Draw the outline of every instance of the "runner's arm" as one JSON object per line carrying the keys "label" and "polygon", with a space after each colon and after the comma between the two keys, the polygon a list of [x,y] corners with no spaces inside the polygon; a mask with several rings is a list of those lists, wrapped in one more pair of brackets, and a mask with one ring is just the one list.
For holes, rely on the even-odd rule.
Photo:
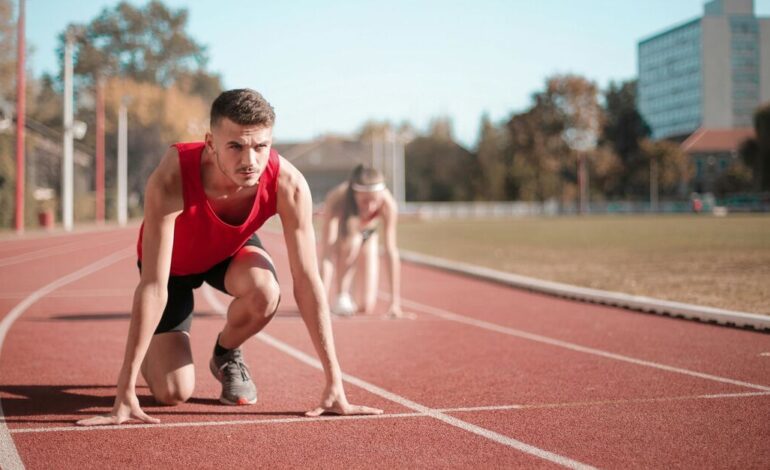
{"label": "runner's arm", "polygon": [[[179,198],[177,184],[178,175],[171,166],[175,163],[168,155],[148,180],[145,195],[144,229],[142,244],[142,267],[140,281],[135,291],[131,317],[123,364],[118,383],[118,393],[135,393],[135,387],[142,362],[166,304],[168,295],[167,289],[172,253],[175,220],[181,211],[178,202]],[[178,165],[178,157],[175,149],[170,149],[171,157]]]}
{"label": "runner's arm", "polygon": [[391,289],[391,299],[390,314],[397,316],[401,316],[400,276],[401,275],[400,262],[400,256],[396,241],[397,237],[396,233],[398,214],[398,209],[394,200],[389,196],[385,201],[386,209],[383,214],[384,224],[384,249],[386,257],[386,268]]}
{"label": "runner's arm", "polygon": [[145,196],[145,215],[142,245],[142,275],[135,292],[123,364],[119,373],[115,403],[110,414],[78,420],[77,424],[84,426],[121,424],[132,419],[136,419],[150,423],[159,423],[158,419],[149,416],[141,409],[135,389],[140,368],[155,329],[159,321],[167,301],[167,286],[170,268],[175,219],[183,208],[181,193],[181,182],[178,169],[178,155],[175,149],[171,148],[148,180]]}
{"label": "runner's arm", "polygon": [[303,176],[287,161],[281,160],[281,174],[279,178],[278,213],[281,219],[294,285],[294,295],[301,314],[310,334],[313,344],[323,365],[327,383],[341,385],[341,374],[335,351],[326,294],[319,274],[315,249],[316,245],[312,222],[312,201],[309,187]]}
{"label": "runner's arm", "polygon": [[312,202],[309,188],[303,176],[286,160],[282,159],[279,179],[278,210],[282,223],[294,285],[294,295],[314,346],[322,364],[326,378],[326,386],[319,406],[306,413],[307,416],[317,416],[327,412],[344,415],[363,414],[381,414],[383,410],[351,404],[347,401],[342,382],[342,374],[336,355],[327,300],[319,274],[316,253],[315,237],[312,222]]}

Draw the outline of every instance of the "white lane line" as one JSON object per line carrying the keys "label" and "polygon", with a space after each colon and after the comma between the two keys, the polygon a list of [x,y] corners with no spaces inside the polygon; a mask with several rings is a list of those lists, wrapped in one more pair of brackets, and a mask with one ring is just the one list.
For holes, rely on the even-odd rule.
{"label": "white lane line", "polygon": [[[318,421],[335,421],[398,418],[413,418],[417,417],[430,418],[430,415],[419,412],[411,413],[397,413],[378,415],[344,416],[325,416],[313,418],[304,417],[290,418],[272,418],[268,419],[186,422],[163,423],[157,424],[128,424],[113,426],[70,426],[19,428],[10,429],[10,434],[25,433],[65,432],[75,432],[107,430],[126,430],[162,428],[203,427],[229,425],[303,423]],[[708,399],[743,398],[747,397],[770,396],[770,392],[747,392],[743,393],[697,395],[673,397],[648,398],[616,400],[538,404],[493,405],[487,406],[445,408],[433,410],[444,413],[520,410],[546,408],[562,408],[583,407],[607,405],[620,405],[651,402],[666,402]]]}
{"label": "white lane line", "polygon": [[[469,317],[402,298],[402,305],[412,309],[418,310],[444,319],[473,326],[491,331],[584,353],[666,371],[718,382],[765,391],[770,391],[770,386],[760,385],[676,367],[601,350],[543,336]],[[383,298],[387,298],[387,295],[379,294]]]}
{"label": "white lane line", "polygon": [[197,427],[243,425],[277,424],[292,423],[302,423],[322,421],[343,421],[377,419],[427,417],[421,413],[395,413],[393,414],[350,416],[325,416],[312,418],[308,417],[280,418],[243,420],[184,422],[152,424],[130,424],[107,426],[75,426],[53,427],[23,428],[11,429],[12,434],[23,433],[68,432],[75,432],[121,430]]}
{"label": "white lane line", "polygon": [[[422,414],[493,441],[513,448],[525,453],[541,458],[572,469],[593,469],[593,467],[572,459],[544,450],[509,437],[464,421],[415,402],[365,381],[349,374],[343,373],[343,380],[360,388]],[[256,337],[271,346],[318,370],[323,370],[320,361],[289,345],[261,331]],[[205,284],[202,292],[210,305],[219,313],[225,315],[226,307],[216,298],[212,290]]]}
{"label": "white lane line", "polygon": [[[418,302],[402,298],[402,305],[410,308],[419,310],[437,317],[452,321],[466,324],[491,331],[568,349],[620,361],[708,380],[740,386],[763,391],[770,391],[770,386],[760,385],[685,369],[623,355],[588,347],[527,332],[476,319],[445,310],[426,305]],[[378,297],[388,301],[390,297],[386,292],[378,292]],[[278,234],[274,232],[267,232],[276,235]]]}
{"label": "white lane line", "polygon": [[14,256],[2,259],[0,259],[0,267],[2,267],[56,255],[70,253],[79,250],[77,249],[70,249],[71,247],[81,245],[81,250],[91,249],[108,244],[119,242],[119,237],[111,240],[102,240],[98,242],[92,243],[86,246],[82,246],[82,242],[73,242],[53,247],[48,247]]}
{"label": "white lane line", "polygon": [[744,393],[735,393],[715,394],[644,398],[612,400],[554,403],[499,405],[437,409],[436,411],[452,413],[459,412],[498,411],[549,408],[570,408],[587,407],[609,405],[622,405],[642,403],[674,402],[679,401],[718,399],[755,397],[764,396],[770,396],[770,392],[746,392]]}
{"label": "white lane line", "polygon": [[[0,353],[2,353],[3,344],[8,331],[13,324],[24,312],[28,308],[37,301],[49,293],[61,287],[102,269],[134,254],[134,248],[126,248],[56,280],[33,292],[9,312],[0,322]],[[0,468],[7,470],[23,469],[24,467],[6,424],[1,401],[0,402]]]}
{"label": "white lane line", "polygon": [[[133,289],[75,289],[71,290],[61,290],[49,294],[45,297],[52,298],[65,298],[102,297],[132,296],[134,292]],[[0,295],[0,299],[6,299],[25,298],[33,292],[2,292]]]}

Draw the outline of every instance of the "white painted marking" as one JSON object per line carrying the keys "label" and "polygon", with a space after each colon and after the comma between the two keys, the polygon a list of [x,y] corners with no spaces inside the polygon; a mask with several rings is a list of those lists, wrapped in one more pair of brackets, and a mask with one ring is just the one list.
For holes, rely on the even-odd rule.
{"label": "white painted marking", "polygon": [[[402,305],[409,308],[414,309],[448,320],[473,326],[491,331],[542,343],[584,353],[675,373],[723,383],[765,391],[770,391],[770,386],[760,385],[676,367],[601,350],[543,336],[507,327],[462,315],[402,298]],[[388,297],[381,294],[380,297]]]}
{"label": "white painted marking", "polygon": [[721,324],[733,324],[739,326],[748,326],[758,329],[770,329],[770,317],[766,315],[728,310],[717,308],[671,301],[583,287],[533,278],[460,262],[430,256],[401,249],[400,255],[403,260],[427,266],[499,283],[516,288],[530,290],[569,299],[597,303],[625,308],[642,310],[660,315],[664,313],[701,321],[714,321]]}
{"label": "white painted marking", "polygon": [[712,399],[740,398],[764,396],[770,396],[770,392],[745,392],[743,393],[709,394],[705,395],[695,395],[668,397],[659,397],[613,400],[554,403],[501,405],[438,409],[435,411],[446,412],[465,412],[514,410],[548,408],[566,408],[608,405],[620,405],[640,403],[667,402]]}
{"label": "white painted marking", "polygon": [[[426,313],[448,320],[475,326],[483,329],[564,348],[576,351],[643,366],[704,379],[765,391],[770,391],[770,386],[760,385],[671,366],[651,361],[644,360],[580,345],[514,329],[469,317],[409,300],[402,297],[402,305],[409,308],[421,310]],[[379,291],[378,297],[388,300],[390,295]]]}
{"label": "white painted marking", "polygon": [[[74,298],[97,297],[108,297],[131,296],[133,295],[134,291],[133,289],[75,289],[71,290],[60,290],[49,294],[45,297],[52,298]],[[0,294],[0,299],[4,299],[23,298],[31,294],[31,292],[4,292]]]}
{"label": "white painted marking", "polygon": [[[557,454],[536,447],[476,425],[471,424],[454,417],[427,407],[365,381],[349,374],[343,373],[343,380],[386,399],[450,425],[483,437],[490,440],[516,449],[520,451],[558,464],[573,469],[593,469],[593,467]],[[271,346],[318,370],[323,370],[320,361],[289,345],[261,331],[256,337]],[[212,291],[208,286],[204,286],[204,295],[211,306],[223,316],[226,312],[226,307],[215,297]]]}
{"label": "white painted marking", "polygon": [[[8,331],[13,324],[24,312],[28,308],[37,301],[49,293],[61,287],[104,268],[133,254],[134,248],[128,248],[115,253],[56,280],[33,292],[9,312],[0,322],[0,353]],[[23,464],[7,427],[1,403],[0,404],[0,468],[7,470],[24,469]]]}
{"label": "white painted marking", "polygon": [[239,425],[251,425],[297,423],[303,423],[321,421],[342,421],[376,419],[427,417],[420,413],[395,413],[393,414],[349,416],[325,416],[312,418],[308,417],[282,418],[242,420],[187,422],[148,424],[141,423],[105,426],[70,426],[54,427],[20,428],[10,430],[12,434],[21,433],[69,432],[125,430],[152,429],[165,428],[198,427]]}
{"label": "white painted marking", "polygon": [[[340,416],[325,416],[313,418],[304,417],[290,418],[278,418],[258,420],[239,420],[167,423],[153,424],[128,424],[112,426],[64,426],[50,427],[16,428],[10,430],[10,434],[23,433],[69,432],[124,430],[137,430],[151,428],[175,428],[217,426],[229,425],[301,423],[320,421],[335,421],[395,418],[411,418],[418,417],[431,418],[431,416],[420,412],[411,413],[397,413],[378,415]],[[677,401],[707,399],[742,398],[747,397],[770,396],[770,392],[746,392],[744,393],[719,394],[616,400],[538,404],[493,405],[489,406],[447,408],[433,410],[444,413],[518,410],[544,408],[564,408],[605,405],[619,405],[635,403]]]}
{"label": "white painted marking", "polygon": [[[101,246],[119,241],[118,239],[113,239],[111,240],[102,240],[98,242],[90,243],[86,246],[82,246],[82,242],[73,242],[52,247],[48,247],[14,256],[3,259],[0,259],[0,267],[2,267],[42,258],[46,258],[50,256],[69,253],[80,250],[89,250],[95,247]],[[81,249],[71,249],[71,247],[81,245]]]}

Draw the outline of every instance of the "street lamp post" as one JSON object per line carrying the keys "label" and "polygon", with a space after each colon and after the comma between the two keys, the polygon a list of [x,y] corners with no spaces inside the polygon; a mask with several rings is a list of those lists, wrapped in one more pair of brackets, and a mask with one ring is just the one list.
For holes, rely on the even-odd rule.
{"label": "street lamp post", "polygon": [[16,201],[15,226],[17,233],[22,233],[24,230],[24,209],[25,187],[25,136],[24,132],[25,122],[26,87],[25,66],[25,0],[19,0],[19,7],[17,27],[17,92],[16,115]]}
{"label": "street lamp post", "polygon": [[72,31],[68,30],[66,33],[64,53],[64,91],[63,128],[63,149],[62,172],[62,218],[63,226],[66,231],[71,231],[73,228],[73,188],[74,184],[73,179],[74,166],[73,155],[73,68],[72,61],[74,40]]}
{"label": "street lamp post", "polygon": [[128,100],[125,96],[121,101],[119,109],[118,124],[118,138],[117,199],[118,221],[120,226],[125,226],[127,222],[127,126],[127,108]]}

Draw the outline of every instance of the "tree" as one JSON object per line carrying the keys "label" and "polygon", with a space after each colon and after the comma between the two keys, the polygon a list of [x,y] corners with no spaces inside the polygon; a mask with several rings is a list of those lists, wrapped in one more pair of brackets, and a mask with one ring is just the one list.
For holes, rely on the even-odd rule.
{"label": "tree", "polygon": [[[16,91],[15,69],[16,65],[16,22],[13,13],[13,6],[10,0],[0,0],[0,101],[11,105]],[[10,129],[0,133],[0,226],[6,227],[12,224],[14,213],[14,204],[15,154],[14,145],[15,139]]]}
{"label": "tree", "polygon": [[750,168],[745,165],[740,159],[735,159],[723,173],[718,176],[714,183],[714,189],[717,196],[722,197],[730,193],[742,192],[751,187],[753,177],[753,173]]}
{"label": "tree", "polygon": [[[651,179],[651,172],[653,178],[657,177],[657,184],[660,196],[679,197],[685,197],[687,183],[693,176],[694,170],[692,161],[677,143],[663,140],[659,141],[645,139],[640,142],[640,153],[648,162],[646,173],[640,173],[633,175],[640,180],[633,182],[640,186],[650,187]],[[657,167],[657,171],[650,171],[650,166]]]}
{"label": "tree", "polygon": [[494,201],[507,199],[506,188],[506,180],[507,172],[505,157],[505,135],[503,130],[497,128],[490,120],[488,114],[482,116],[479,141],[477,149],[477,154],[481,176],[476,185],[476,198]]}
{"label": "tree", "polygon": [[13,13],[14,8],[10,0],[0,0],[0,97],[10,100],[15,94],[16,53],[16,19]]}
{"label": "tree", "polygon": [[[87,24],[71,24],[60,35],[59,53],[62,63],[65,39],[69,33],[74,42],[74,64],[77,110],[76,119],[87,122],[89,131],[82,143],[88,146],[95,145],[95,85],[103,83],[105,100],[106,187],[114,186],[114,156],[117,152],[117,111],[123,97],[130,97],[128,108],[129,156],[128,179],[130,193],[142,195],[146,179],[169,143],[184,140],[201,139],[208,127],[208,105],[222,90],[220,77],[206,70],[207,59],[205,47],[196,42],[186,31],[188,16],[187,9],[169,9],[159,1],[151,1],[141,8],[124,1],[111,8],[106,8]],[[44,83],[40,93],[52,95],[56,87]],[[111,213],[112,191],[107,190],[107,214]]]}
{"label": "tree", "polygon": [[613,149],[619,159],[622,170],[620,177],[615,184],[606,188],[607,195],[613,197],[624,197],[641,196],[647,194],[647,188],[633,184],[634,181],[644,179],[644,174],[649,172],[648,162],[640,152],[640,142],[651,134],[651,130],[639,112],[636,104],[637,88],[636,80],[619,83],[611,82],[608,88],[604,93],[605,109],[605,119],[599,141],[599,145],[608,145]]}
{"label": "tree", "polygon": [[560,136],[565,124],[549,102],[536,95],[536,103],[529,111],[515,115],[509,120],[507,127],[509,135],[507,152],[511,170],[511,181],[506,185],[510,196],[529,201],[542,201],[552,198],[560,198],[565,195],[562,172],[564,157],[570,151]]}
{"label": "tree", "polygon": [[755,137],[748,139],[740,145],[739,152],[743,161],[750,170],[753,175],[753,186],[756,191],[765,191],[770,190],[770,102],[758,107],[754,114],[753,120],[755,133]]}
{"label": "tree", "polygon": [[444,117],[433,121],[430,133],[412,140],[405,148],[406,178],[405,185],[407,201],[467,201],[473,199],[474,191],[474,182],[479,176],[479,170],[472,153],[460,146],[453,140],[450,121]]}
{"label": "tree", "polygon": [[73,34],[75,41],[74,73],[79,77],[82,85],[92,85],[98,76],[119,76],[131,78],[136,81],[153,83],[163,86],[184,83],[187,92],[200,91],[209,93],[213,85],[219,85],[219,78],[204,72],[208,60],[205,47],[199,44],[185,32],[189,12],[185,9],[169,9],[161,1],[153,0],[143,7],[135,7],[124,1],[110,9],[106,8],[88,24],[71,24],[60,36],[60,56],[63,62],[64,44],[68,30]]}
{"label": "tree", "polygon": [[[203,98],[189,95],[175,86],[165,88],[156,84],[125,79],[113,78],[105,82],[106,133],[110,136],[117,136],[117,122],[116,117],[122,100],[128,96],[128,148],[129,162],[128,191],[141,197],[146,180],[157,165],[164,150],[170,142],[200,140],[208,127],[209,104]],[[113,160],[107,159],[107,182],[109,186],[116,171]],[[109,138],[107,142],[107,155],[117,154],[117,138]]]}

